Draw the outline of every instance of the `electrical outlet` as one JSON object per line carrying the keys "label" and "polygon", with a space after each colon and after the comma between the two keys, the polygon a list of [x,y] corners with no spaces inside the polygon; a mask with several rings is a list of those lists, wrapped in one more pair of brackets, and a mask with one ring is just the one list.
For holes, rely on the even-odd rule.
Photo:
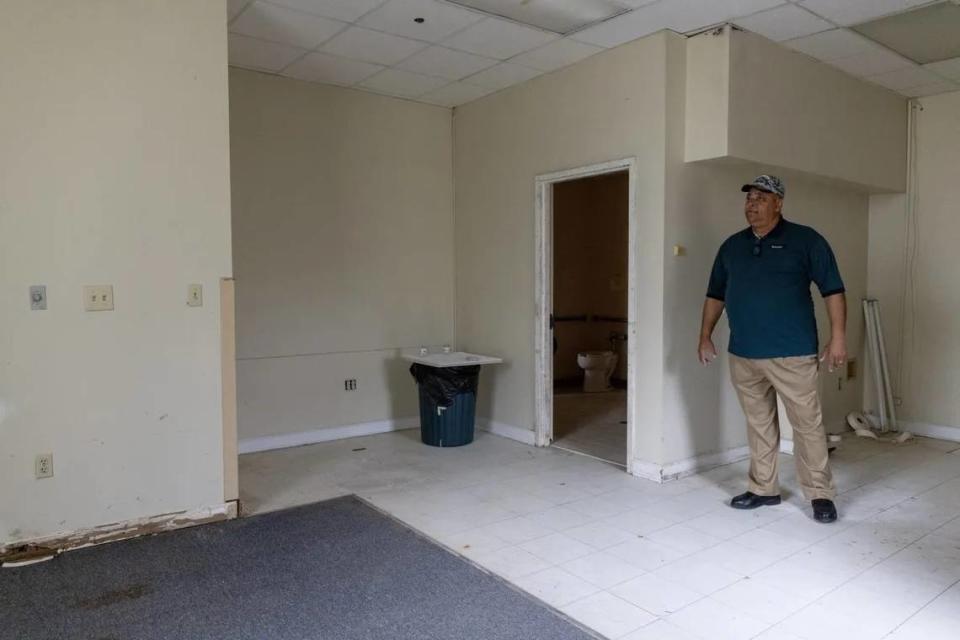
{"label": "electrical outlet", "polygon": [[44,454],[38,454],[35,459],[35,475],[37,479],[40,479],[53,477],[53,460],[52,453],[46,453]]}
{"label": "electrical outlet", "polygon": [[30,287],[30,294],[31,310],[47,310],[47,298],[45,285],[35,285]]}
{"label": "electrical outlet", "polygon": [[344,387],[346,391],[353,391],[357,390],[357,379],[348,379],[344,381]]}
{"label": "electrical outlet", "polygon": [[203,306],[203,289],[201,284],[191,284],[188,288],[188,292],[187,305],[193,307],[199,307]]}
{"label": "electrical outlet", "polygon": [[114,310],[114,297],[112,285],[84,286],[84,309],[89,312],[98,311],[110,311]]}

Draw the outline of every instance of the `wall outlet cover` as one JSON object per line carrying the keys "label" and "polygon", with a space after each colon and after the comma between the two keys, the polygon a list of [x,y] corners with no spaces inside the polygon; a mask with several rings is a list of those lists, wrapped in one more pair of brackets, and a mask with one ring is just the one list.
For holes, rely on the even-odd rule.
{"label": "wall outlet cover", "polygon": [[114,310],[114,297],[112,285],[92,285],[84,287],[84,307],[85,311],[110,311]]}
{"label": "wall outlet cover", "polygon": [[35,477],[38,479],[48,478],[53,477],[53,460],[52,453],[45,453],[43,454],[38,454],[35,459]]}

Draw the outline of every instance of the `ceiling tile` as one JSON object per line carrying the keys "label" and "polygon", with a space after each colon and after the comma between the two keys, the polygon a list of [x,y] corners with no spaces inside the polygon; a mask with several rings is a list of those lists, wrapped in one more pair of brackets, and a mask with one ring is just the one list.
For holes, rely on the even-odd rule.
{"label": "ceiling tile", "polygon": [[419,50],[426,47],[425,43],[393,35],[356,27],[351,27],[327,43],[322,47],[323,51],[343,57],[355,59],[362,61],[387,65],[393,65],[408,57]]}
{"label": "ceiling tile", "polygon": [[847,29],[834,29],[808,36],[784,42],[784,46],[824,61],[854,56],[872,51],[876,45],[867,39]]}
{"label": "ceiling tile", "polygon": [[304,11],[317,15],[349,22],[353,22],[369,12],[383,4],[386,0],[268,0],[270,3]]}
{"label": "ceiling tile", "polygon": [[867,21],[881,16],[906,10],[920,5],[928,3],[932,0],[802,0],[800,4],[821,16],[841,25],[847,26]]}
{"label": "ceiling tile", "polygon": [[416,97],[439,88],[448,83],[445,79],[433,77],[395,69],[387,69],[365,80],[358,85],[382,93],[403,97]]}
{"label": "ceiling tile", "polygon": [[239,15],[245,7],[249,4],[250,0],[227,0],[227,21],[228,23]]}
{"label": "ceiling tile", "polygon": [[912,97],[921,97],[935,95],[949,92],[960,91],[960,83],[941,82],[915,87],[902,91],[903,94]]}
{"label": "ceiling tile", "polygon": [[733,22],[745,29],[757,33],[777,42],[788,40],[805,36],[833,28],[832,24],[794,5],[789,4],[743,18],[739,18]]}
{"label": "ceiling tile", "polygon": [[496,18],[488,18],[447,39],[443,44],[448,47],[493,58],[504,59],[543,45],[557,38],[556,35]]}
{"label": "ceiling tile", "polygon": [[420,99],[431,103],[450,107],[459,106],[480,98],[493,92],[494,90],[461,82],[454,82],[436,90],[423,95]]}
{"label": "ceiling tile", "polygon": [[[360,25],[398,35],[432,42],[439,42],[454,33],[484,19],[481,14],[434,0],[391,0],[380,8],[367,15],[357,23]],[[414,18],[422,18],[424,23],[415,22]]]}
{"label": "ceiling tile", "polygon": [[747,16],[752,14],[786,4],[786,0],[728,0],[725,2],[717,3],[725,6],[730,18]]}
{"label": "ceiling tile", "polygon": [[954,58],[952,59],[928,64],[923,67],[947,79],[960,81],[960,58]]}
{"label": "ceiling tile", "polygon": [[280,43],[311,49],[331,38],[347,26],[344,23],[258,1],[248,7],[230,26],[231,32]]}
{"label": "ceiling tile", "polygon": [[228,34],[228,59],[230,65],[276,72],[285,67],[306,52],[305,50],[285,45],[260,40],[235,34]]}
{"label": "ceiling tile", "polygon": [[629,13],[583,30],[572,35],[575,40],[603,47],[613,47],[667,28],[680,33],[688,33],[727,21],[732,18],[783,4],[783,0],[661,0],[656,3],[645,5]]}
{"label": "ceiling tile", "polygon": [[658,12],[650,11],[651,7],[644,7],[575,33],[571,37],[576,40],[597,46],[612,48],[645,36],[668,27],[664,20],[664,16]]}
{"label": "ceiling tile", "polygon": [[855,76],[864,77],[877,75],[908,68],[914,66],[912,62],[888,50],[876,45],[874,49],[866,53],[831,61],[827,63]]}
{"label": "ceiling tile", "polygon": [[903,13],[888,16],[852,27],[860,34],[920,64],[935,62],[960,56],[960,1],[956,2],[940,2]]}
{"label": "ceiling tile", "polygon": [[382,66],[338,57],[318,52],[313,52],[296,61],[283,70],[283,75],[303,80],[344,85],[352,85],[365,79],[384,69]]}
{"label": "ceiling tile", "polygon": [[498,90],[520,83],[542,74],[540,70],[506,62],[466,78],[466,82],[480,86]]}
{"label": "ceiling tile", "polygon": [[560,34],[567,34],[590,25],[598,23],[627,11],[632,7],[615,0],[448,0],[477,10],[522,24]]}
{"label": "ceiling tile", "polygon": [[919,66],[915,66],[874,76],[868,77],[868,80],[894,90],[899,91],[925,85],[935,84],[943,81],[939,76]]}
{"label": "ceiling tile", "polygon": [[605,49],[566,38],[555,41],[537,49],[521,54],[510,60],[512,62],[544,71],[551,71],[568,66],[597,53]]}
{"label": "ceiling tile", "polygon": [[450,80],[457,80],[497,64],[498,60],[479,56],[438,46],[432,46],[416,54],[399,64],[397,68],[418,73],[446,78]]}

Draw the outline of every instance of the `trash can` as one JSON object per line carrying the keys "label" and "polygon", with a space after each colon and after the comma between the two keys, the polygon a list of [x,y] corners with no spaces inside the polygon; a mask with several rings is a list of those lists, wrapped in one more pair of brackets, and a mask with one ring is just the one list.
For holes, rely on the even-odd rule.
{"label": "trash can", "polygon": [[411,366],[410,371],[418,385],[421,425],[421,439],[424,444],[440,447],[453,447],[466,445],[474,441],[476,394],[481,366],[448,367],[442,368],[416,363]]}

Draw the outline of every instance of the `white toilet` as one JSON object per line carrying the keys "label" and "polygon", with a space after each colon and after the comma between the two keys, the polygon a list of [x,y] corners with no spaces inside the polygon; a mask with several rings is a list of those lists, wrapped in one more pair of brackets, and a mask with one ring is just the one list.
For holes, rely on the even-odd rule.
{"label": "white toilet", "polygon": [[579,366],[585,371],[584,386],[584,392],[600,392],[607,391],[611,388],[610,379],[616,368],[618,357],[613,351],[590,351],[579,353],[577,359]]}

